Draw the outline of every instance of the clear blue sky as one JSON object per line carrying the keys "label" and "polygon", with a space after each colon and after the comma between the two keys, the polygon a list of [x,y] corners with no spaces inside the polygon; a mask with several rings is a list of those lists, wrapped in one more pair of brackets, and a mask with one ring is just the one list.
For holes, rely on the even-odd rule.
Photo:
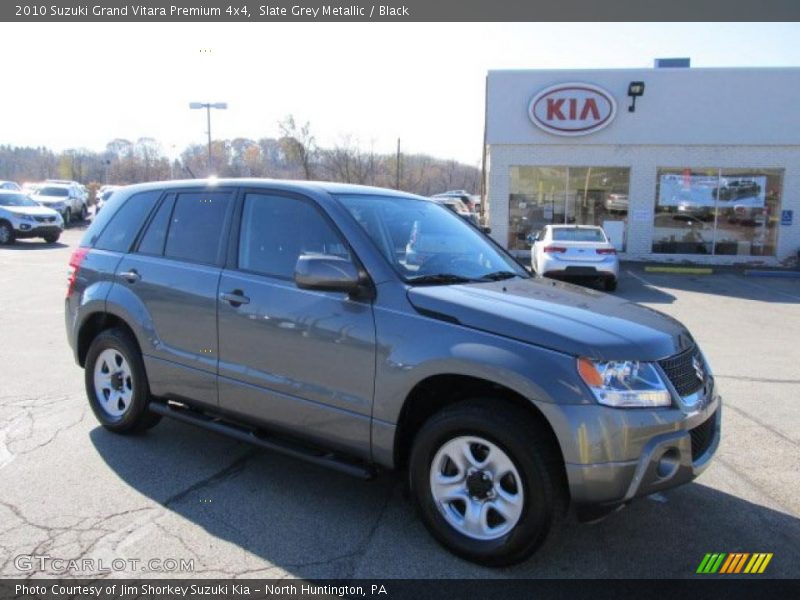
{"label": "clear blue sky", "polygon": [[490,68],[649,68],[656,57],[689,56],[694,67],[768,66],[800,66],[800,24],[575,23],[571,24],[336,24],[321,23],[283,24],[110,24],[0,23],[4,92],[0,112],[0,144],[44,145],[57,149],[80,146],[100,151],[111,138],[155,137],[171,155],[190,143],[205,143],[205,114],[187,109],[190,101],[228,101],[230,109],[213,113],[212,130],[215,138],[278,136],[277,121],[291,112],[301,121],[309,120],[321,145],[330,145],[346,137],[382,152],[391,152],[399,135],[406,150],[478,164],[481,150],[485,75]]}

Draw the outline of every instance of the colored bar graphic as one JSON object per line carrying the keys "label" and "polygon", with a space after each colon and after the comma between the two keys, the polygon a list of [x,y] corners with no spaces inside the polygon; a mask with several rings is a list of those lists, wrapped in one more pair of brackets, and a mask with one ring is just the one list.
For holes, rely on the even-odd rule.
{"label": "colored bar graphic", "polygon": [[741,573],[748,574],[757,574],[764,573],[767,566],[773,557],[773,553],[707,553],[704,557],[697,569],[696,573],[703,574],[737,574]]}

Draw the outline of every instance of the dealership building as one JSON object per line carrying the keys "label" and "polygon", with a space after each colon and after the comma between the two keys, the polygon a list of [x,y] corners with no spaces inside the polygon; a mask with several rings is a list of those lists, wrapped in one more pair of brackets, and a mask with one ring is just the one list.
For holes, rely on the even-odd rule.
{"label": "dealership building", "polygon": [[532,236],[547,223],[602,225],[624,259],[724,264],[749,263],[777,265],[797,257],[800,246],[800,68],[688,68],[688,60],[657,61],[652,69],[490,71],[487,80],[486,135],[487,203],[485,210],[493,238],[518,255],[528,255]]}

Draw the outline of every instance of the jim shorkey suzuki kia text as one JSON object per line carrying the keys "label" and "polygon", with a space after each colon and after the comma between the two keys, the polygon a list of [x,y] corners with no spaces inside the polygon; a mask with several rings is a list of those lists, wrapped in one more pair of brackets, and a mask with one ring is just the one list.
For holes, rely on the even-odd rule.
{"label": "jim shorkey suzuki kia text", "polygon": [[480,229],[432,200],[395,191],[339,184],[240,179],[143,184],[116,191],[70,258],[65,323],[76,361],[84,368],[88,400],[101,425],[118,434],[142,433],[167,416],[367,479],[382,468],[406,472],[411,496],[432,536],[457,555],[487,565],[508,565],[532,555],[571,504],[580,519],[596,519],[638,497],[691,481],[708,466],[720,440],[721,403],[709,365],[691,334],[677,320],[610,294],[534,277]]}

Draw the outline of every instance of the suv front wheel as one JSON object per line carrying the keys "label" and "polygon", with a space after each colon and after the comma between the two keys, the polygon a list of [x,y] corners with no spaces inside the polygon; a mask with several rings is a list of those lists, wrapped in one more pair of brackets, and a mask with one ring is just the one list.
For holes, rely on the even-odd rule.
{"label": "suv front wheel", "polygon": [[423,520],[435,538],[452,552],[471,561],[490,566],[503,566],[520,562],[532,554],[543,542],[556,521],[563,515],[566,499],[560,456],[545,429],[524,411],[499,400],[468,400],[447,408],[431,417],[416,436],[409,461],[409,478],[412,495]]}
{"label": "suv front wheel", "polygon": [[97,418],[104,427],[116,433],[132,433],[146,430],[157,424],[162,417],[149,411],[148,406],[150,399],[149,388],[141,355],[136,344],[128,333],[121,329],[109,329],[99,334],[90,345],[85,364],[85,386],[90,405]]}

